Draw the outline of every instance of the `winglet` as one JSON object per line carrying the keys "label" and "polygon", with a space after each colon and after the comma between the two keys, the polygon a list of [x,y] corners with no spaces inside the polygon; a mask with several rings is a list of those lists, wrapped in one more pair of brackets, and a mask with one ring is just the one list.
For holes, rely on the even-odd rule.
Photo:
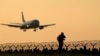
{"label": "winglet", "polygon": [[26,22],[24,18],[23,11],[21,12],[22,14],[22,21],[25,22]]}

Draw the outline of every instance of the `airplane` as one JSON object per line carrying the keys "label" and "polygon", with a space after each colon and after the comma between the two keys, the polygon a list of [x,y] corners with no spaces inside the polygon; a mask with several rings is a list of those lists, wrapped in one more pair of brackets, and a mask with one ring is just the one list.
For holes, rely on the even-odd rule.
{"label": "airplane", "polygon": [[11,27],[19,28],[25,32],[26,32],[27,29],[35,29],[33,31],[37,32],[36,31],[38,27],[40,30],[45,28],[44,27],[52,26],[56,24],[54,24],[42,25],[41,26],[39,20],[35,19],[30,21],[26,21],[24,18],[24,16],[23,12],[21,12],[22,16],[22,22],[24,23],[18,23],[6,24],[2,24],[0,25],[5,25]]}

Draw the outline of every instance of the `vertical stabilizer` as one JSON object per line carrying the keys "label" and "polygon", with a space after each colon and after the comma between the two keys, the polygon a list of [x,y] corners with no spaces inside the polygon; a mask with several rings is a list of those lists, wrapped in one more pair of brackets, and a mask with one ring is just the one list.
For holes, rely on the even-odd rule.
{"label": "vertical stabilizer", "polygon": [[23,11],[22,13],[22,21],[25,22],[26,22],[24,18]]}

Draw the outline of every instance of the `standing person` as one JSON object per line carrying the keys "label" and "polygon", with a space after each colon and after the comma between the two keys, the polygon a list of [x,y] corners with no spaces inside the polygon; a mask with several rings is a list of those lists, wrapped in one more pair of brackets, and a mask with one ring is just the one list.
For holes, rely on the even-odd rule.
{"label": "standing person", "polygon": [[63,43],[66,37],[65,36],[63,32],[61,32],[61,33],[57,38],[59,44],[58,51],[61,51],[63,46]]}

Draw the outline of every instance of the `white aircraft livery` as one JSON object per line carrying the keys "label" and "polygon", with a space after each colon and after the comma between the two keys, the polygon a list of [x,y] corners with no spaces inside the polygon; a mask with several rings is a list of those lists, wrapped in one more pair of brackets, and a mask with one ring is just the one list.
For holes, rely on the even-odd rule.
{"label": "white aircraft livery", "polygon": [[0,25],[5,25],[11,27],[19,28],[23,30],[24,32],[28,29],[34,29],[35,32],[37,29],[37,28],[42,29],[45,27],[56,25],[54,24],[42,25],[40,25],[39,20],[35,19],[36,20],[26,21],[25,22],[24,16],[22,11],[22,19],[23,23],[18,23],[6,24],[2,24]]}

